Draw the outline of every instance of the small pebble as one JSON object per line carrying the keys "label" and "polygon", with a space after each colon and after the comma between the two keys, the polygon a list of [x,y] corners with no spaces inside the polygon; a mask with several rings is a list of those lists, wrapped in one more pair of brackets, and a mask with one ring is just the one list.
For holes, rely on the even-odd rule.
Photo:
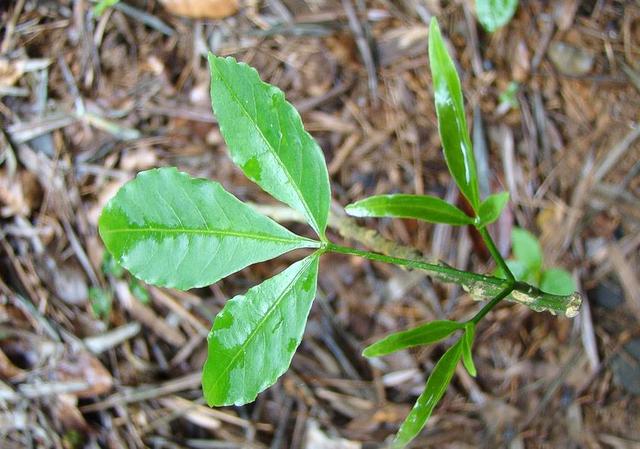
{"label": "small pebble", "polygon": [[590,72],[593,66],[594,59],[593,55],[589,52],[562,42],[555,42],[550,45],[548,53],[552,62],[558,71],[565,75],[572,76],[581,76]]}

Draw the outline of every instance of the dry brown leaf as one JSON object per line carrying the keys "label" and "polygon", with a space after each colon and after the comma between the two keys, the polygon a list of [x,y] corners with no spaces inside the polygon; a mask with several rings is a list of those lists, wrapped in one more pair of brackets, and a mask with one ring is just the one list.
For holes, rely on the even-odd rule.
{"label": "dry brown leaf", "polygon": [[73,393],[74,395],[81,398],[86,398],[104,394],[110,391],[113,385],[113,379],[109,372],[98,359],[86,351],[80,351],[75,353],[71,353],[56,366],[55,374],[56,380],[64,382],[78,381],[87,383],[90,387]]}
{"label": "dry brown leaf", "polygon": [[17,176],[10,176],[5,173],[0,174],[0,216],[5,217],[10,217],[15,215],[28,216],[39,201],[41,196],[41,190],[36,177],[30,172],[21,170]]}
{"label": "dry brown leaf", "polygon": [[11,61],[4,59],[0,59],[0,86],[13,86],[20,78],[24,73],[24,64],[20,64],[19,61]]}
{"label": "dry brown leaf", "polygon": [[22,378],[26,372],[22,369],[13,364],[11,360],[6,356],[4,352],[0,348],[0,377],[11,380],[18,378]]}
{"label": "dry brown leaf", "polygon": [[56,397],[56,401],[53,407],[52,414],[62,425],[64,429],[72,429],[81,432],[90,432],[90,427],[77,407],[78,403],[78,399],[76,396],[68,394],[61,394]]}
{"label": "dry brown leaf", "polygon": [[309,422],[306,434],[304,447],[308,449],[359,449],[363,446],[360,442],[352,441],[345,439],[330,436],[321,430],[317,422],[313,420],[309,420]]}
{"label": "dry brown leaf", "polygon": [[160,3],[170,12],[177,15],[193,18],[204,18],[217,19],[227,17],[236,13],[238,9],[238,5],[237,0],[160,0]]}

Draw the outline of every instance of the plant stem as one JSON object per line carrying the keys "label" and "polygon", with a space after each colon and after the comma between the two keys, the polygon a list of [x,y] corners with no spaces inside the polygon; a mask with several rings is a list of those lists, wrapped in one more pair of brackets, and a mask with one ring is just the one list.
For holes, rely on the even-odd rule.
{"label": "plant stem", "polygon": [[[384,262],[422,270],[439,281],[459,284],[476,299],[493,298],[487,306],[495,301],[492,307],[504,298],[520,303],[536,311],[548,311],[554,314],[559,313],[571,318],[578,313],[582,300],[581,296],[577,292],[571,295],[555,295],[544,292],[528,284],[459,270],[445,265],[430,263],[418,260],[391,256],[338,245],[331,242],[325,242],[321,248],[321,252],[331,252],[359,256],[370,260]],[[499,299],[495,299],[502,295],[507,290],[506,294]]]}
{"label": "plant stem", "polygon": [[478,232],[479,232],[492,257],[497,264],[502,270],[505,275],[510,282],[515,282],[515,278],[496,246],[493,240],[486,227],[481,227],[483,228],[478,228]]}
{"label": "plant stem", "polygon": [[467,286],[477,282],[487,283],[499,287],[503,287],[510,284],[506,280],[463,271],[443,265],[429,263],[422,261],[400,258],[343,246],[328,242],[325,247],[325,251],[359,256],[370,260],[384,262],[397,265],[405,266],[409,268],[424,270],[433,276],[448,282],[456,283]]}
{"label": "plant stem", "polygon": [[489,302],[483,306],[481,310],[477,312],[475,316],[467,322],[471,322],[476,326],[480,320],[488,313],[499,303],[509,295],[515,288],[515,284],[511,284],[510,286],[506,288],[502,291]]}

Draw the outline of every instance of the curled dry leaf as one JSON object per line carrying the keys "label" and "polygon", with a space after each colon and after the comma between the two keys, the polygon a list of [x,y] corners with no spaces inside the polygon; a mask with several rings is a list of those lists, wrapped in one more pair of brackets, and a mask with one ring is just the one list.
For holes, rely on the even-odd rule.
{"label": "curled dry leaf", "polygon": [[167,10],[173,14],[193,18],[204,18],[217,19],[227,17],[236,13],[238,9],[238,4],[237,0],[160,0],[160,2]]}
{"label": "curled dry leaf", "polygon": [[62,394],[57,396],[52,408],[52,413],[57,419],[64,429],[71,429],[80,432],[89,432],[91,428],[78,408],[78,400],[76,396],[68,394]]}
{"label": "curled dry leaf", "polygon": [[27,171],[22,171],[15,176],[10,176],[4,172],[0,174],[0,216],[5,218],[16,215],[28,217],[40,201],[42,194],[41,188],[35,175]]}
{"label": "curled dry leaf", "polygon": [[86,382],[89,386],[85,389],[75,392],[74,395],[81,398],[89,398],[109,392],[113,385],[113,380],[109,372],[98,359],[86,351],[78,351],[80,352],[71,353],[58,363],[55,370],[55,376],[57,381],[67,382],[76,381]]}

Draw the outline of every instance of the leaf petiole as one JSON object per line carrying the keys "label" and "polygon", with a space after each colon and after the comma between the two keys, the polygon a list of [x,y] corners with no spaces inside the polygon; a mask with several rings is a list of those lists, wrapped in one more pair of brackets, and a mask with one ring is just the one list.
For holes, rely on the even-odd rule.
{"label": "leaf petiole", "polygon": [[486,227],[479,227],[478,230],[493,259],[502,270],[507,278],[508,282],[515,282],[515,277],[506,263],[506,262],[500,253]]}

